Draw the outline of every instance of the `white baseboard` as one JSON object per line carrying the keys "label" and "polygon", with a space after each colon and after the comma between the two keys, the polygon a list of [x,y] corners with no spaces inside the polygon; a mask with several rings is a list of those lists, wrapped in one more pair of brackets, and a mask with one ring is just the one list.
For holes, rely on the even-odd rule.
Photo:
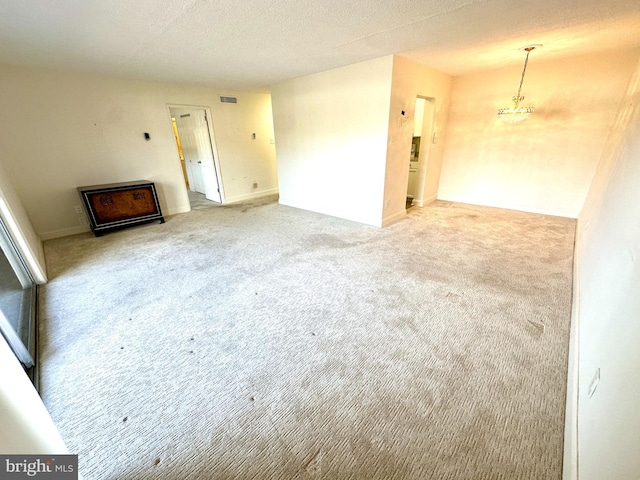
{"label": "white baseboard", "polygon": [[225,204],[238,202],[262,197],[277,194],[279,191],[278,187],[273,189],[263,190],[246,194],[233,196],[229,197],[226,197],[223,203]]}
{"label": "white baseboard", "polygon": [[400,220],[406,216],[406,209],[404,209],[394,214],[384,217],[382,223],[382,227],[384,227],[396,222]]}
{"label": "white baseboard", "polygon": [[474,205],[484,206],[525,212],[545,215],[569,218],[577,218],[576,212],[572,210],[558,209],[531,208],[527,206],[513,205],[501,205],[490,202],[478,202],[473,199],[451,197],[438,195],[437,199],[450,202]]}
{"label": "white baseboard", "polygon": [[[80,225],[76,227],[71,227],[44,232],[39,234],[40,238],[44,241],[88,232],[92,232],[89,226]],[[186,213],[191,210],[190,206],[182,206],[171,209],[167,209],[162,212],[164,217],[182,213]]]}
{"label": "white baseboard", "polygon": [[192,208],[188,205],[186,206],[177,207],[172,209],[163,210],[163,216],[169,216],[184,213],[190,212]]}
{"label": "white baseboard", "polygon": [[279,203],[282,205],[318,213],[367,225],[378,227],[382,226],[379,218],[377,219],[370,219],[364,218],[352,212],[335,209],[326,207],[326,205],[322,205],[312,204],[298,201],[294,201],[280,196]]}
{"label": "white baseboard", "polygon": [[437,199],[437,195],[433,195],[424,199],[418,200],[414,199],[413,204],[414,205],[420,207],[431,204],[432,203]]}
{"label": "white baseboard", "polygon": [[353,212],[341,211],[334,209],[329,209],[322,205],[317,205],[305,204],[304,202],[292,201],[289,199],[281,197],[279,203],[286,206],[297,208],[343,219],[377,227],[383,227],[402,219],[406,216],[406,209],[384,217],[381,222],[379,219],[367,219],[360,216],[356,216]]}
{"label": "white baseboard", "polygon": [[81,225],[82,226],[61,229],[49,231],[47,232],[39,233],[40,238],[44,241],[52,239],[84,233],[91,231],[89,227]]}

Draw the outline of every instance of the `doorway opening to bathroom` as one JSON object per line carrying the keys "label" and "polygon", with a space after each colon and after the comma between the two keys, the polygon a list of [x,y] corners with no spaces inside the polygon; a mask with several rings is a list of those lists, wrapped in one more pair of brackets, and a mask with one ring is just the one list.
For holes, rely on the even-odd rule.
{"label": "doorway opening to bathroom", "polygon": [[429,171],[429,157],[431,146],[435,141],[434,125],[435,105],[435,98],[417,96],[414,111],[414,126],[409,163],[409,172],[406,198],[407,198],[406,208],[408,209],[413,206],[422,206],[429,203],[434,199],[437,192],[433,193],[427,178]]}

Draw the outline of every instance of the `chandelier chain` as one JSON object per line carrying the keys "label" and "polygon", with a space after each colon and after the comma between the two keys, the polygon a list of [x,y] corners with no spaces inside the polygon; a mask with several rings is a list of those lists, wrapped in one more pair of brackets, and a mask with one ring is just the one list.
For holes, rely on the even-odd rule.
{"label": "chandelier chain", "polygon": [[518,89],[516,96],[512,97],[513,104],[509,107],[498,109],[498,118],[502,121],[509,123],[517,123],[526,119],[534,112],[534,108],[529,106],[525,107],[521,106],[521,103],[524,99],[521,93],[523,83],[528,63],[530,52],[540,45],[531,45],[522,49],[527,52],[522,72]]}
{"label": "chandelier chain", "polygon": [[523,82],[528,62],[530,52],[534,49],[530,47],[528,47],[525,49],[527,52],[522,73],[518,90],[516,98],[518,99],[514,101],[518,102],[517,103],[522,100],[521,95],[521,89]]}

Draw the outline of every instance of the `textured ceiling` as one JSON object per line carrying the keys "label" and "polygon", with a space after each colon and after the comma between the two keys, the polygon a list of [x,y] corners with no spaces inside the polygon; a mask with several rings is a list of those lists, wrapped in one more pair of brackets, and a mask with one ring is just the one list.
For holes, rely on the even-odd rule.
{"label": "textured ceiling", "polygon": [[172,82],[205,83],[228,89],[264,90],[270,85],[290,78],[330,69],[389,54],[400,54],[455,76],[522,62],[524,57],[519,47],[538,42],[545,47],[536,55],[545,59],[611,49],[624,49],[640,46],[640,2],[636,0],[452,0],[325,0],[321,2],[302,2],[294,0],[64,0],[57,2],[35,0],[0,0],[0,63],[90,71]]}

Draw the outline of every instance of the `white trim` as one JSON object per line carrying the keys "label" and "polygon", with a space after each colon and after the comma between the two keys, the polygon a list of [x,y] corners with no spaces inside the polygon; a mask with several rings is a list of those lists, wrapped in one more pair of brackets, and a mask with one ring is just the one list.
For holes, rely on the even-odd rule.
{"label": "white trim", "polygon": [[574,249],[573,278],[573,291],[572,308],[569,343],[566,403],[564,439],[563,480],[579,480],[579,455],[578,430],[579,390],[580,316],[580,276],[581,254],[581,223],[579,219],[576,226],[576,233]]}
{"label": "white trim", "polygon": [[79,226],[77,227],[72,227],[44,232],[39,234],[42,240],[45,241],[57,238],[59,238],[88,232],[92,232],[88,226]]}
{"label": "white trim", "polygon": [[341,210],[324,208],[324,205],[308,204],[297,201],[291,201],[288,199],[281,197],[279,199],[279,204],[312,212],[330,216],[366,225],[377,227],[382,227],[381,223],[379,219],[372,221],[367,221],[354,215],[350,212],[346,212]]}
{"label": "white trim", "polygon": [[[73,227],[49,231],[39,234],[40,238],[44,241],[74,235],[91,232],[90,226],[79,226],[77,227]],[[191,211],[190,205],[185,207],[178,207],[161,212],[166,221],[166,217],[177,214],[187,213]]]}
{"label": "white trim", "polygon": [[418,200],[414,199],[413,201],[413,205],[420,207],[431,204],[432,203],[437,199],[437,195],[435,194],[426,199]]}
{"label": "white trim", "polygon": [[406,216],[406,209],[402,209],[402,210],[396,213],[383,218],[381,227],[385,227],[400,220]]}
{"label": "white trim", "polygon": [[520,206],[516,205],[501,205],[489,203],[481,203],[467,199],[461,199],[438,195],[437,199],[451,202],[482,206],[512,210],[538,214],[576,219],[577,215],[575,211],[563,210],[562,209],[558,210],[540,209]]}
{"label": "white trim", "polygon": [[[22,230],[16,220],[9,206],[4,198],[0,197],[0,214],[9,233],[36,284],[43,284],[47,282],[46,267],[39,262],[35,254],[32,250]],[[40,243],[43,238],[40,238]]]}
{"label": "white trim", "polygon": [[277,187],[271,189],[258,191],[256,192],[228,197],[224,203],[225,204],[233,203],[251,199],[258,198],[275,194],[276,194],[280,191]]}
{"label": "white trim", "polygon": [[170,209],[168,209],[165,214],[165,212],[163,212],[163,216],[165,217],[174,215],[178,214],[187,213],[191,211],[192,210],[190,206],[181,206],[183,207],[178,207]]}
{"label": "white trim", "polygon": [[[23,290],[32,286],[34,282],[30,269],[27,269],[21,254],[16,251],[17,248],[11,234],[6,226],[6,224],[3,219],[0,226],[0,250],[3,251],[7,261],[8,261],[20,283]],[[0,324],[2,321],[2,313],[0,310]]]}

